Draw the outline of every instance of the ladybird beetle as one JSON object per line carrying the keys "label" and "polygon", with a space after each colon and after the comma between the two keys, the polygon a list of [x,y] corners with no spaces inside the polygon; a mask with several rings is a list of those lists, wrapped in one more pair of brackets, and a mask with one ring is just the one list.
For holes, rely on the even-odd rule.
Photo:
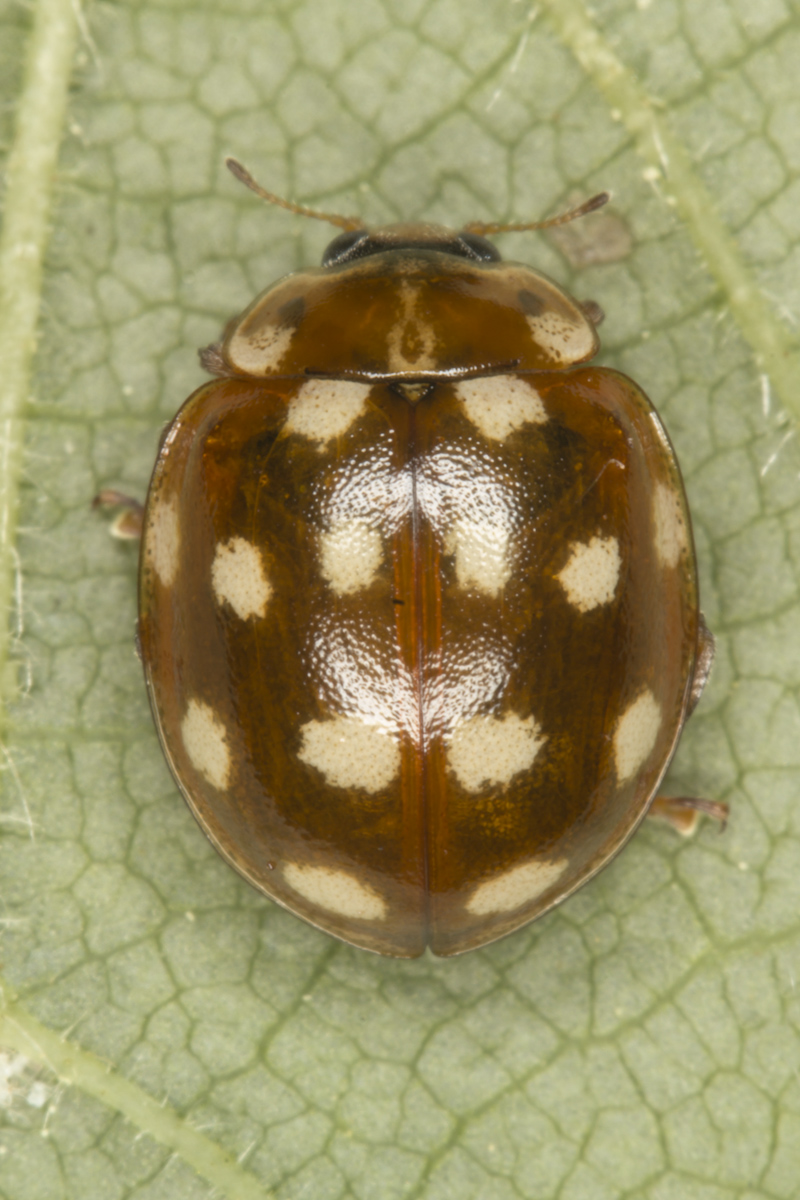
{"label": "ladybird beetle", "polygon": [[[233,174],[272,202],[340,226],[318,269],[291,274],[262,293],[200,357],[216,378],[187,399],[163,438],[143,515],[139,639],[152,709],[165,755],[190,809],[222,856],[264,894],[321,929],[361,948],[394,956],[451,955],[492,942],[552,908],[609,863],[646,815],[710,669],[714,643],[700,615],[691,527],[678,464],[661,422],[642,389],[618,371],[587,365],[598,350],[597,305],[580,305],[546,276],[504,260],[486,235],[526,226],[400,224],[369,230],[357,220],[312,212],[268,194],[232,159]],[[724,806],[680,799],[669,806],[722,812]],[[557,219],[561,223],[606,202],[603,195]]]}

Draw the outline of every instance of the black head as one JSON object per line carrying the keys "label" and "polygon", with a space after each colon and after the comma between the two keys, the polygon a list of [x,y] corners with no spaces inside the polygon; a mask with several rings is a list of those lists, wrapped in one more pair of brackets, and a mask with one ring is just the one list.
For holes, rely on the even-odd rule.
{"label": "black head", "polygon": [[324,252],[322,260],[322,266],[333,266],[392,250],[434,250],[475,262],[499,261],[501,256],[498,250],[489,240],[478,234],[467,231],[455,231],[443,226],[425,223],[400,223],[369,230],[364,228],[347,230],[333,239]]}

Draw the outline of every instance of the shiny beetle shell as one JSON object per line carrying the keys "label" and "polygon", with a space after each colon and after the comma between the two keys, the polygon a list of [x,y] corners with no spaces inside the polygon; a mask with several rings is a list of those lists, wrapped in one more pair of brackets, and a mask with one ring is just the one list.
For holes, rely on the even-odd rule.
{"label": "shiny beetle shell", "polygon": [[251,884],[301,918],[359,947],[395,956],[453,955],[495,940],[545,912],[593,876],[629,839],[655,796],[690,706],[700,626],[694,556],[684,489],[668,438],[648,398],[628,377],[588,364],[599,344],[589,314],[554,283],[521,264],[503,262],[489,241],[426,224],[340,234],[319,268],[291,275],[261,294],[203,357],[218,377],[188,398],[163,440],[147,500],[140,575],[140,639],[151,703],[166,757],[189,806],[216,848]]}

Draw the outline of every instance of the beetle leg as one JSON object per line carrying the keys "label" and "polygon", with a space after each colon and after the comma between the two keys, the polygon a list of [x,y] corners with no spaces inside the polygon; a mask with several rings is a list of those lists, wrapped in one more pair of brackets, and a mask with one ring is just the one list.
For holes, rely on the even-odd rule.
{"label": "beetle leg", "polygon": [[724,803],[692,797],[672,797],[657,795],[651,805],[647,816],[666,821],[677,832],[686,837],[692,836],[696,830],[701,816],[706,815],[719,822],[721,833],[725,829],[729,814],[729,806]]}
{"label": "beetle leg", "polygon": [[197,351],[202,368],[210,374],[221,377],[230,377],[234,375],[223,356],[221,343],[213,343]]}
{"label": "beetle leg", "polygon": [[592,324],[596,327],[604,321],[605,317],[604,309],[594,300],[587,300],[578,303],[581,309]]}
{"label": "beetle leg", "polygon": [[715,638],[708,628],[702,613],[699,613],[697,653],[687,713],[687,717],[693,712],[701,696],[711,671],[715,652]]}
{"label": "beetle leg", "polygon": [[141,538],[143,523],[144,507],[139,501],[113,489],[103,489],[94,498],[92,502],[92,508],[105,507],[119,507],[123,510],[117,515],[110,527],[109,531],[112,536],[125,540],[137,540]]}
{"label": "beetle leg", "polygon": [[[692,797],[670,797],[658,795],[654,800],[647,815],[667,822],[679,833],[687,837],[693,835],[702,815],[710,816],[720,823],[720,831],[725,830],[730,808],[724,803]],[[707,626],[702,613],[700,613],[698,627],[698,646],[687,712],[687,716],[693,712],[701,696],[710,673],[715,653],[715,640]]]}

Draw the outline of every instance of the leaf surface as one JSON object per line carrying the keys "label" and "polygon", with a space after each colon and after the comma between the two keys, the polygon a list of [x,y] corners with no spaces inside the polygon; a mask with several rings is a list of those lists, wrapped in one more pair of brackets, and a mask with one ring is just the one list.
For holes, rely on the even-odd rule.
{"label": "leaf surface", "polygon": [[[576,0],[545,0],[538,10],[496,0],[137,3],[95,4],[82,12],[60,0],[0,13],[0,139],[8,157],[4,254],[16,273],[0,308],[5,383],[0,409],[0,599],[11,611],[5,652],[0,877],[4,1009],[0,1019],[0,1195],[5,1200],[189,1200],[210,1195],[325,1200],[542,1200],[792,1200],[800,1178],[800,1110],[797,978],[800,971],[800,597],[800,456],[796,429],[800,413],[800,13],[784,0],[601,0],[590,12]],[[719,643],[714,675],[671,768],[669,790],[728,800],[733,816],[723,836],[707,825],[689,842],[654,823],[599,877],[549,917],[488,949],[452,961],[389,962],[337,944],[257,896],[217,858],[176,793],[156,742],[134,646],[136,548],[113,540],[89,501],[101,486],[143,496],[162,426],[203,377],[195,354],[272,279],[318,260],[329,230],[260,205],[223,170],[224,154],[237,155],[266,186],[305,203],[378,222],[419,218],[443,222],[537,218],[603,188],[614,191],[613,207],[558,236],[504,235],[500,246],[605,309],[602,361],[632,374],[654,399],[676,445],[692,502],[705,613]]]}

